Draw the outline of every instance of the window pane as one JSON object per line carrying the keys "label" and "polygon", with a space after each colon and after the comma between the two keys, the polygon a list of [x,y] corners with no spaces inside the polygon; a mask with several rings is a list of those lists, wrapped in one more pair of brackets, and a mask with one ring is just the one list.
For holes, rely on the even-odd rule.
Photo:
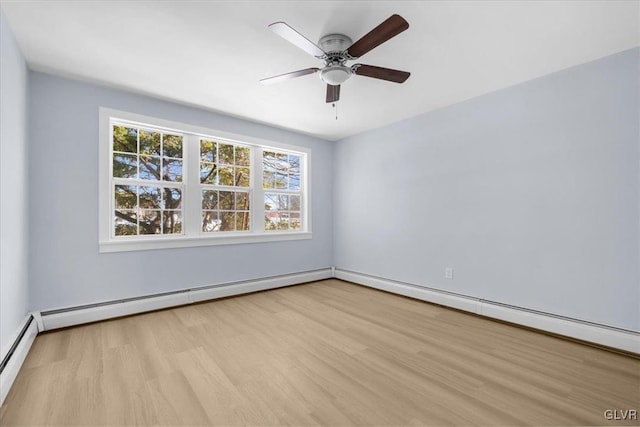
{"label": "window pane", "polygon": [[237,212],[236,215],[236,230],[239,231],[246,231],[250,230],[249,212]]}
{"label": "window pane", "polygon": [[235,164],[239,166],[250,166],[250,149],[247,147],[242,147],[236,146],[235,149]]}
{"label": "window pane", "polygon": [[279,210],[288,210],[289,208],[289,196],[287,195],[276,195],[275,199],[276,201],[276,209]]}
{"label": "window pane", "polygon": [[300,156],[293,155],[289,155],[288,158],[289,165],[288,176],[288,188],[292,190],[300,190]]}
{"label": "window pane", "polygon": [[299,191],[300,189],[300,176],[298,175],[289,175],[288,180],[288,187],[290,190],[294,190]]}
{"label": "window pane", "polygon": [[113,127],[113,151],[135,153],[137,153],[137,129],[117,125]]}
{"label": "window pane", "polygon": [[236,167],[235,172],[235,185],[241,187],[249,187],[250,185],[250,175],[249,168],[241,167]]}
{"label": "window pane", "polygon": [[273,188],[280,189],[286,189],[288,185],[287,180],[287,175],[279,172],[278,172],[274,174]]}
{"label": "window pane", "polygon": [[221,212],[221,226],[220,230],[223,231],[233,231],[235,228],[235,213],[233,212]]}
{"label": "window pane", "polygon": [[300,230],[301,228],[301,222],[300,213],[294,212],[292,212],[290,218],[290,229],[296,230]]}
{"label": "window pane", "polygon": [[235,193],[230,191],[220,191],[219,194],[219,200],[220,208],[224,210],[234,210],[235,208],[235,204],[234,199]]}
{"label": "window pane", "polygon": [[264,202],[265,204],[265,210],[277,210],[277,195],[273,193],[266,193],[264,194],[265,198]]}
{"label": "window pane", "polygon": [[116,210],[114,220],[114,232],[115,236],[137,235],[137,212],[134,210]]}
{"label": "window pane", "polygon": [[238,210],[249,210],[249,193],[245,192],[236,192],[236,205],[235,209]]}
{"label": "window pane", "polygon": [[139,186],[139,207],[143,209],[160,209],[161,203],[160,187]]}
{"label": "window pane", "polygon": [[301,200],[299,195],[291,195],[290,198],[290,209],[293,211],[300,211],[300,200]]}
{"label": "window pane", "polygon": [[163,224],[162,230],[164,234],[178,234],[182,233],[182,215],[181,211],[166,210],[162,212]]}
{"label": "window pane", "polygon": [[160,158],[156,156],[140,156],[140,174],[138,178],[148,180],[161,180],[160,171]]}
{"label": "window pane", "polygon": [[207,163],[201,163],[200,168],[200,182],[204,184],[217,184],[217,168],[215,164]]}
{"label": "window pane", "polygon": [[274,182],[275,176],[273,171],[268,170],[264,169],[266,170],[263,170],[263,188],[265,189],[269,189],[274,187]]}
{"label": "window pane", "polygon": [[163,155],[167,157],[182,158],[182,136],[167,134],[163,135]]}
{"label": "window pane", "polygon": [[140,210],[139,228],[139,232],[141,235],[156,234],[160,234],[161,230],[161,210]]}
{"label": "window pane", "polygon": [[137,206],[137,186],[115,185],[115,209],[135,209]]}
{"label": "window pane", "polygon": [[219,155],[218,164],[227,164],[232,165],[234,162],[234,145],[219,143]]}
{"label": "window pane", "polygon": [[121,178],[137,178],[137,155],[133,154],[114,154],[113,161],[113,176]]}
{"label": "window pane", "polygon": [[139,129],[140,141],[140,154],[147,155],[151,155],[160,156],[161,154],[160,148],[161,138],[161,133],[151,130]]}
{"label": "window pane", "polygon": [[276,153],[276,169],[281,172],[286,174],[289,167],[288,157],[286,154],[282,153]]}
{"label": "window pane", "polygon": [[182,182],[182,160],[179,159],[163,158],[163,173],[162,180],[167,181]]}
{"label": "window pane", "polygon": [[212,163],[217,161],[216,150],[218,145],[214,141],[206,140],[200,140],[200,149],[201,161],[206,162]]}
{"label": "window pane", "polygon": [[263,188],[267,189],[270,188],[274,188],[275,175],[276,169],[276,156],[274,152],[266,151],[263,154]]}
{"label": "window pane", "polygon": [[288,230],[289,228],[289,220],[290,219],[281,217],[278,223],[277,224],[277,229],[280,230]]}
{"label": "window pane", "polygon": [[231,166],[222,166],[220,167],[219,178],[219,185],[234,186],[234,182],[233,167]]}
{"label": "window pane", "polygon": [[169,209],[173,210],[181,208],[182,194],[181,189],[168,187],[163,187],[163,209]]}
{"label": "window pane", "polygon": [[218,191],[212,190],[202,190],[202,210],[211,210],[218,209]]}
{"label": "window pane", "polygon": [[300,172],[300,156],[294,155],[289,155],[288,157],[289,169],[289,173],[292,174],[299,174]]}
{"label": "window pane", "polygon": [[221,222],[219,218],[219,212],[205,211],[202,214],[202,232],[209,232],[220,231],[221,226]]}
{"label": "window pane", "polygon": [[279,220],[279,215],[277,211],[267,211],[265,215],[265,230],[268,231],[276,230],[277,228],[277,224]]}

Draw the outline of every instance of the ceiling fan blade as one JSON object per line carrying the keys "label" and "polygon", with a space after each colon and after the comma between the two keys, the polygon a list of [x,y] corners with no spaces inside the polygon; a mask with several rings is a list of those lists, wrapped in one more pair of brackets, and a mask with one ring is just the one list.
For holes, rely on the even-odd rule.
{"label": "ceiling fan blade", "polygon": [[333,85],[327,84],[326,101],[326,103],[330,103],[338,101],[340,96],[340,85]]}
{"label": "ceiling fan blade", "polygon": [[267,78],[259,80],[264,84],[269,84],[278,83],[282,81],[302,76],[315,73],[315,72],[319,71],[319,68],[310,68],[288,73]]}
{"label": "ceiling fan blade", "polygon": [[411,74],[408,72],[391,69],[380,67],[361,64],[357,64],[352,67],[352,71],[357,75],[369,77],[398,83],[402,83],[406,81]]}
{"label": "ceiling fan blade", "polygon": [[325,52],[312,42],[284,22],[275,22],[268,26],[272,31],[291,43],[295,45],[311,55],[321,59],[325,54]]}
{"label": "ceiling fan blade", "polygon": [[354,58],[360,57],[371,50],[409,28],[409,24],[405,19],[398,15],[394,14],[357,41],[350,47],[347,49],[347,53]]}

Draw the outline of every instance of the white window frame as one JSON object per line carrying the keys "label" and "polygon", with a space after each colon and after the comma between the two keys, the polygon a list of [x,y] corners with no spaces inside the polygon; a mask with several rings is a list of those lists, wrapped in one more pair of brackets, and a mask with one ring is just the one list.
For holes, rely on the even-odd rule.
{"label": "white window frame", "polygon": [[[99,186],[98,190],[99,228],[99,252],[114,252],[203,246],[311,239],[311,171],[310,167],[311,149],[303,147],[196,126],[103,107],[99,108]],[[183,192],[182,196],[183,234],[123,236],[115,237],[112,232],[113,226],[114,198],[111,191],[114,185],[112,174],[112,122],[159,129],[184,135],[183,144]],[[199,178],[200,164],[200,137],[239,145],[250,146],[252,151],[250,182],[250,212],[251,230],[235,232],[202,232],[201,227],[201,187]],[[263,150],[272,150],[290,152],[301,155],[302,230],[264,231],[264,191],[262,187],[262,164]]]}

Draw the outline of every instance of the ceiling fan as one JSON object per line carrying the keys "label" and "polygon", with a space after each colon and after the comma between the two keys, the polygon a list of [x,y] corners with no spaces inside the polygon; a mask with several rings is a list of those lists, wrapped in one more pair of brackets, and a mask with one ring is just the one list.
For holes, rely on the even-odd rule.
{"label": "ceiling fan", "polygon": [[410,76],[409,72],[362,64],[346,65],[346,62],[359,58],[376,47],[409,28],[408,22],[399,15],[394,14],[354,43],[348,36],[341,34],[331,34],[323,36],[316,45],[284,22],[276,22],[268,26],[272,31],[303,50],[321,60],[326,64],[323,68],[309,68],[259,80],[266,85],[310,74],[319,73],[320,79],[327,83],[326,102],[330,103],[338,101],[340,96],[340,85],[354,74],[399,83],[403,83]]}

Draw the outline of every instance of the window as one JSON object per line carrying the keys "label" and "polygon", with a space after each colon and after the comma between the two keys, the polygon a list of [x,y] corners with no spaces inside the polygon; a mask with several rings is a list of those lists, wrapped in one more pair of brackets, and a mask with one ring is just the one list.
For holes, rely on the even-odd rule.
{"label": "window", "polygon": [[100,248],[103,252],[301,239],[311,238],[310,204],[308,175],[309,149],[284,145],[279,143],[234,135],[218,131],[102,108],[100,112]]}
{"label": "window", "polygon": [[125,125],[114,121],[112,125],[112,141],[113,159],[112,166],[114,210],[113,225],[113,236],[121,236],[164,234],[182,234],[182,201],[183,139],[182,135],[171,134],[157,130]]}
{"label": "window", "polygon": [[265,230],[271,231],[278,230],[300,230],[302,225],[301,220],[301,183],[300,155],[271,151],[263,151],[263,182],[263,187],[265,191]]}
{"label": "window", "polygon": [[251,148],[247,146],[242,146],[201,138],[199,142],[200,148],[200,181],[202,190],[202,232],[227,231],[250,231],[250,202]]}

